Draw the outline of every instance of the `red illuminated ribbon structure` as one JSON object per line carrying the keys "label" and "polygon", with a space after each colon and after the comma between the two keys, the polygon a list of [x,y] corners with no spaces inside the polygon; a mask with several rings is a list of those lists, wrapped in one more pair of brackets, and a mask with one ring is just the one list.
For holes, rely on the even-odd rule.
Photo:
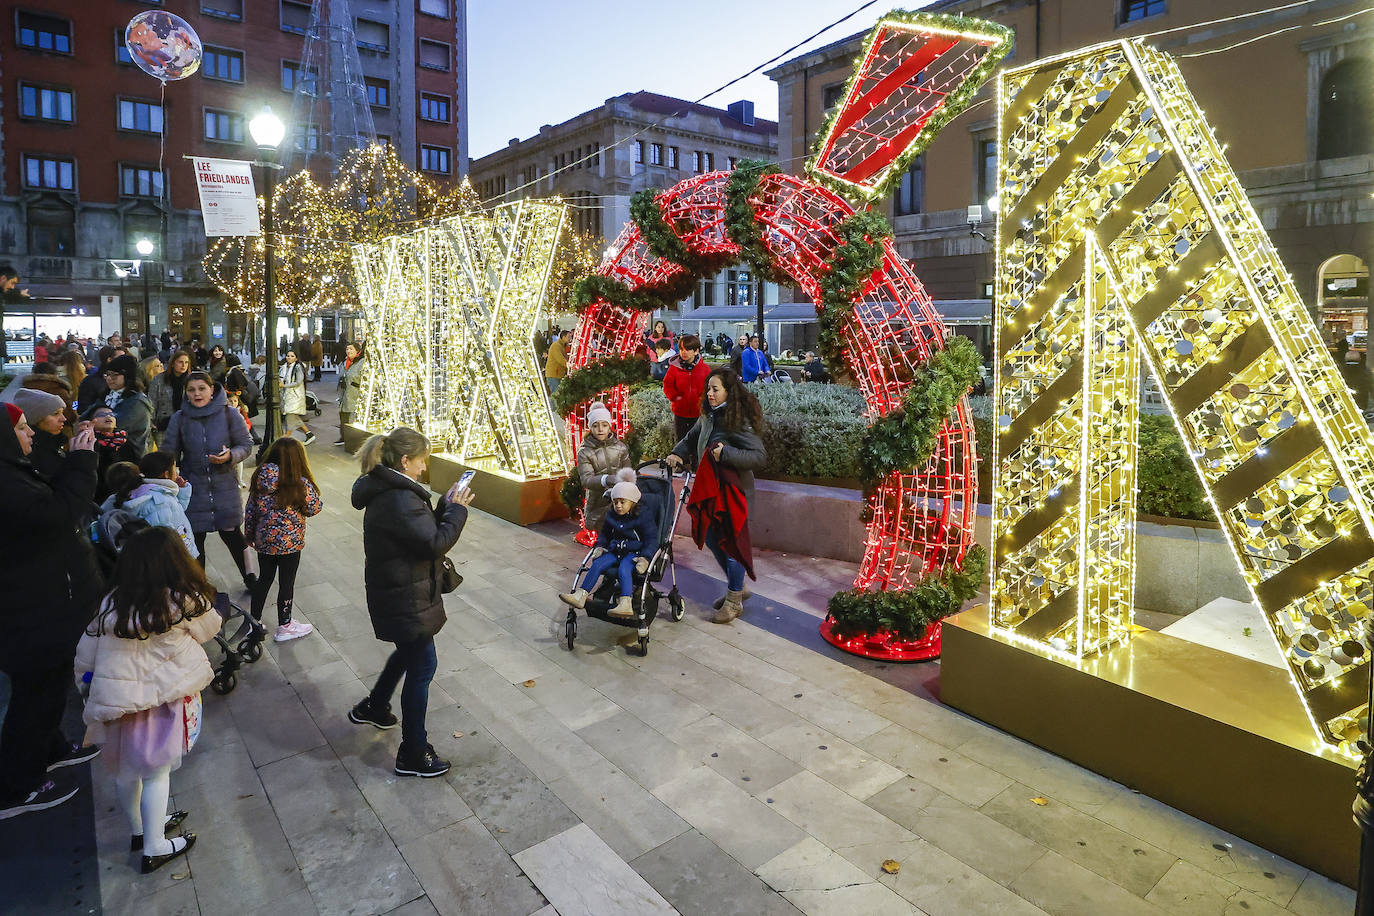
{"label": "red illuminated ribbon structure", "polygon": [[[821,320],[823,357],[844,367],[863,393],[876,433],[929,446],[906,466],[887,469],[868,489],[866,550],[852,591],[836,595],[822,633],[837,646],[860,654],[897,659],[931,658],[939,654],[939,619],[955,610],[982,575],[982,550],[972,545],[977,496],[975,441],[966,397],[968,381],[951,383],[950,366],[969,367],[968,352],[946,349],[951,336],[909,263],[898,254],[882,217],[861,207],[889,192],[909,162],[947,121],[963,110],[1010,47],[1010,30],[985,21],[920,13],[893,13],[869,34],[861,60],[807,167],[811,180],[748,162],[733,171],[696,175],[664,191],[637,197],[627,224],[593,276],[579,285],[581,310],[567,384],[581,372],[608,373],[639,349],[651,309],[686,295],[699,278],[746,259],[768,277],[800,288],[815,301]],[[622,438],[629,432],[626,384],[613,384],[599,391]],[[574,455],[590,398],[569,405],[564,398]],[[940,404],[939,416],[915,416],[921,404]]]}

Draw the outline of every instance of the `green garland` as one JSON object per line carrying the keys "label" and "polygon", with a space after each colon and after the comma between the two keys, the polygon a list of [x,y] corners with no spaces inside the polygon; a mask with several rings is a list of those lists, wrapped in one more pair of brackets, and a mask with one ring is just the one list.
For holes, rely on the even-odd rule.
{"label": "green garland", "polygon": [[844,369],[846,365],[843,358],[842,329],[852,312],[855,298],[865,283],[881,265],[883,253],[882,241],[893,233],[883,216],[875,211],[858,211],[841,221],[834,230],[839,242],[821,273],[822,307],[819,313],[818,346],[822,356],[833,372]]}
{"label": "green garland", "polygon": [[575,469],[564,481],[560,488],[560,499],[569,510],[574,519],[578,519],[584,509],[586,492]]}
{"label": "green garland", "polygon": [[928,625],[945,618],[958,611],[964,603],[978,594],[987,570],[987,553],[981,546],[975,545],[965,553],[961,570],[945,569],[908,589],[897,591],[846,590],[833,595],[827,604],[834,635],[843,639],[887,632],[902,640],[914,640],[923,637]]}
{"label": "green garland", "polygon": [[946,348],[933,354],[929,361],[916,368],[911,385],[904,394],[899,408],[875,420],[868,428],[860,447],[858,463],[864,474],[863,481],[870,490],[895,470],[924,466],[933,454],[940,425],[978,378],[981,358],[976,348],[968,338],[952,334],[946,341]]}
{"label": "green garland", "polygon": [[626,284],[613,278],[595,274],[591,274],[576,281],[573,287],[573,305],[577,311],[581,312],[598,300],[633,311],[650,312],[666,307],[663,298],[651,293],[631,290]]}
{"label": "green garland", "polygon": [[578,406],[621,384],[631,385],[649,378],[649,367],[647,359],[640,352],[629,356],[611,357],[593,361],[580,368],[569,371],[552,396],[553,407],[561,415],[566,416]]}
{"label": "green garland", "polygon": [[668,223],[657,200],[658,190],[646,189],[631,195],[629,210],[631,218],[638,228],[650,252],[656,257],[665,259],[681,266],[696,274],[699,260],[677,234]]}
{"label": "green garland", "polygon": [[[883,16],[882,20],[929,26],[965,34],[997,39],[997,44],[991,46],[978,65],[971,70],[958,88],[945,99],[943,105],[923,125],[913,143],[889,165],[880,184],[871,186],[845,181],[816,168],[815,163],[828,140],[835,121],[844,105],[835,105],[825,117],[806,167],[809,176],[841,194],[871,201],[888,196],[917,156],[921,155],[945,126],[964,112],[1014,44],[1014,32],[1008,27],[986,20],[954,15],[917,11],[895,10]],[[870,31],[856,60],[866,61],[878,32],[876,28]],[[856,65],[840,98],[847,99],[860,75]]]}
{"label": "green garland", "polygon": [[790,284],[794,282],[791,277],[774,265],[772,257],[764,243],[762,231],[751,199],[764,176],[781,173],[781,166],[761,160],[746,159],[740,162],[727,180],[725,191],[727,202],[724,211],[724,225],[727,235],[741,250],[741,258],[752,265],[757,273],[773,283]]}

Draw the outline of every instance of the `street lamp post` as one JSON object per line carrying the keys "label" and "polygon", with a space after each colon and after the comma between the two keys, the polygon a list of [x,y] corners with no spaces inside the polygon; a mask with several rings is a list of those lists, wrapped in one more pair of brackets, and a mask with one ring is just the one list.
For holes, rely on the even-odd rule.
{"label": "street lamp post", "polygon": [[[151,334],[151,316],[150,293],[148,269],[144,267],[141,271],[143,278],[143,321],[142,334],[144,338]],[[135,246],[138,253],[145,261],[153,254],[154,246],[152,241],[145,237],[139,239]]]}
{"label": "street lamp post", "polygon": [[285,126],[268,108],[250,120],[249,131],[258,147],[259,160],[256,164],[263,169],[265,202],[263,226],[264,246],[264,308],[266,344],[266,375],[263,386],[265,414],[263,450],[267,448],[279,436],[281,419],[278,409],[279,373],[278,361],[279,353],[275,344],[276,306],[274,299],[274,268],[275,248],[273,206],[275,172],[282,166],[276,161],[278,148],[285,134]]}

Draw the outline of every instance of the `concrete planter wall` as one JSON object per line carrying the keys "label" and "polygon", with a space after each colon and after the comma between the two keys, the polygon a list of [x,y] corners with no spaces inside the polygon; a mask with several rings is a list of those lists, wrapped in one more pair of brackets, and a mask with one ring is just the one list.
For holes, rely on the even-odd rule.
{"label": "concrete planter wall", "polygon": [[[1140,607],[1175,614],[1189,614],[1218,596],[1247,602],[1253,599],[1220,530],[1183,524],[1164,524],[1142,521],[1137,524],[1136,604]],[[863,503],[861,491],[771,480],[758,480],[750,521],[751,540],[754,547],[858,563],[862,558],[866,525],[859,518]],[[988,547],[990,539],[990,505],[980,505],[974,534],[978,543]],[[690,533],[690,521],[685,511],[679,523],[679,534]]]}

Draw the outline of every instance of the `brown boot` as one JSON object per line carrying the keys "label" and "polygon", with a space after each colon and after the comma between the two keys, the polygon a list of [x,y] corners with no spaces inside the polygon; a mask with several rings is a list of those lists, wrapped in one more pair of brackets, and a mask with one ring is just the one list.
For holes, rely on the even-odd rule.
{"label": "brown boot", "polygon": [[[712,605],[714,609],[719,610],[727,599],[728,593],[727,591],[727,595],[723,596],[715,601]],[[752,592],[745,586],[741,592],[741,602],[752,597]]]}
{"label": "brown boot", "polygon": [[723,624],[728,624],[743,613],[743,591],[727,591],[727,593],[718,611],[712,619],[712,623]]}

